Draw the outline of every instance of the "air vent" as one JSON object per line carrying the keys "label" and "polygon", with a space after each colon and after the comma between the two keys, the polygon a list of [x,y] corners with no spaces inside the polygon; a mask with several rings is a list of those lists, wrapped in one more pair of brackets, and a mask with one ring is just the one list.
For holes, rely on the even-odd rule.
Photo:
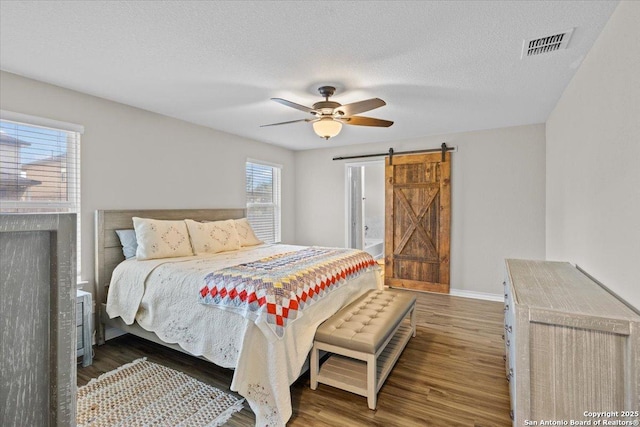
{"label": "air vent", "polygon": [[551,35],[523,41],[523,46],[521,59],[532,56],[536,56],[549,53],[561,49],[566,49],[574,29],[573,28],[569,30]]}

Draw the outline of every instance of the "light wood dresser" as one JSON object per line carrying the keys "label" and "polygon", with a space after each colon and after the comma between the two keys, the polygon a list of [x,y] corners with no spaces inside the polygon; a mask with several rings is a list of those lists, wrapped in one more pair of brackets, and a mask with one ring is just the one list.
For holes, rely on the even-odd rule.
{"label": "light wood dresser", "polygon": [[[569,263],[506,259],[505,302],[505,327],[506,371],[509,384],[513,422],[513,426],[538,425],[526,421],[559,421],[569,426],[572,420],[597,421],[625,420],[632,422],[639,419],[637,412],[640,408],[640,315]],[[610,412],[602,416],[597,412]]]}

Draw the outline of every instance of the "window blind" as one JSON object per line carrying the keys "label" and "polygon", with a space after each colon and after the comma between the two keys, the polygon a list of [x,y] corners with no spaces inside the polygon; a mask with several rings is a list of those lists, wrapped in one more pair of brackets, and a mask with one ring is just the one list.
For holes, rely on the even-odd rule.
{"label": "window blind", "polygon": [[78,269],[80,265],[80,132],[72,130],[47,127],[38,125],[6,120],[4,112],[0,121],[0,213],[77,213],[77,237]]}
{"label": "window blind", "polygon": [[280,183],[281,167],[248,161],[246,164],[246,188],[247,210],[247,218],[258,238],[268,243],[276,243],[281,241]]}

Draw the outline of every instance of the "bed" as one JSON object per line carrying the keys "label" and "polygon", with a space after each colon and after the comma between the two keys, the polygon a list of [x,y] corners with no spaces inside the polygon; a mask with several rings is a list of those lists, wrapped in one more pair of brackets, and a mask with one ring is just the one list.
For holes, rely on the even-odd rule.
{"label": "bed", "polygon": [[[213,306],[207,302],[215,292],[202,286],[215,274],[281,257],[320,252],[330,252],[331,248],[306,248],[287,245],[258,245],[228,252],[143,261],[125,260],[116,230],[133,229],[133,217],[175,220],[215,221],[244,218],[246,213],[245,209],[205,209],[201,210],[104,210],[96,211],[96,273],[99,320],[97,334],[99,345],[105,341],[105,325],[117,328],[141,337],[234,370],[231,388],[247,399],[256,416],[256,425],[284,426],[292,415],[290,386],[301,374],[313,343],[313,337],[319,324],[368,290],[382,287],[377,264],[361,263],[363,268],[327,291],[324,297],[311,301],[283,326],[281,316],[248,316],[234,307]],[[113,285],[108,304],[107,298],[113,277]]]}

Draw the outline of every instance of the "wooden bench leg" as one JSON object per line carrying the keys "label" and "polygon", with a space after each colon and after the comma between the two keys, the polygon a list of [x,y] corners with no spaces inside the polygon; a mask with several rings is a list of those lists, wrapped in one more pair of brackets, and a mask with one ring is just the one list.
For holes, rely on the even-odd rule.
{"label": "wooden bench leg", "polygon": [[313,391],[317,389],[318,382],[317,378],[319,371],[319,351],[315,343],[311,351],[310,370],[310,387]]}
{"label": "wooden bench leg", "polygon": [[416,321],[416,317],[415,302],[411,310],[411,318],[410,323],[411,321],[411,326],[413,334],[413,335],[411,336],[416,337],[417,330]]}
{"label": "wooden bench leg", "polygon": [[377,402],[377,360],[375,354],[367,355],[367,401],[369,409],[375,410]]}

